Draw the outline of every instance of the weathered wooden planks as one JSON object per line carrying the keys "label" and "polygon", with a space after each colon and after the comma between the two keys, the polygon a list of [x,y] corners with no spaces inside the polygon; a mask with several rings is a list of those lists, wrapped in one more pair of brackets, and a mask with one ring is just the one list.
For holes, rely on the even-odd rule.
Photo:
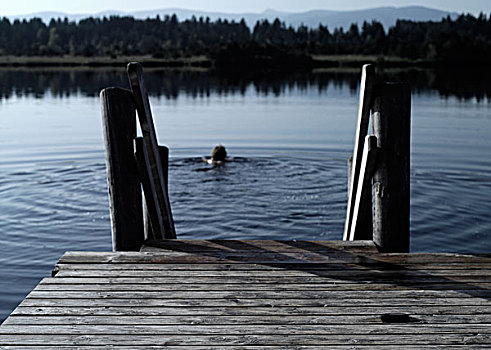
{"label": "weathered wooden planks", "polygon": [[370,335],[382,334],[386,335],[405,334],[410,335],[435,334],[467,334],[474,332],[484,335],[491,335],[491,328],[485,324],[472,324],[468,325],[456,324],[448,324],[424,325],[411,323],[409,324],[394,324],[389,327],[383,324],[364,325],[362,333],[358,325],[341,325],[333,324],[328,326],[304,324],[300,325],[275,324],[263,325],[259,327],[255,325],[228,325],[155,325],[151,324],[141,325],[60,325],[51,329],[42,325],[10,325],[2,330],[0,335],[15,334],[21,329],[26,334],[50,335],[77,334],[109,335],[113,334],[162,335],[192,335],[196,336],[207,335],[241,334],[258,335],[281,335],[285,336],[293,334],[300,335],[310,335],[318,338],[323,335],[345,335],[366,333]]}
{"label": "weathered wooden planks", "polygon": [[486,348],[491,346],[491,255],[427,254],[379,254],[370,242],[221,241],[156,241],[146,247],[158,251],[148,252],[91,253],[75,252],[66,253],[57,264],[55,277],[43,279],[0,328],[0,349],[62,349],[85,348],[89,349],[124,348],[206,349],[215,348],[238,349],[338,349],[367,348],[444,349]]}
{"label": "weathered wooden planks", "polygon": [[[225,328],[220,334],[206,335],[196,335],[182,334],[178,335],[156,334],[139,334],[136,328],[132,334],[123,333],[113,334],[53,334],[47,329],[45,334],[24,334],[21,327],[18,336],[14,333],[0,334],[0,343],[24,345],[41,344],[49,346],[69,344],[76,345],[95,345],[99,346],[108,344],[120,346],[122,343],[126,346],[154,346],[158,344],[163,348],[169,345],[176,346],[198,346],[206,343],[208,347],[220,348],[226,346],[276,346],[281,345],[288,348],[296,348],[291,345],[313,345],[318,347],[336,345],[370,345],[376,349],[381,345],[401,346],[407,345],[418,345],[420,349],[427,345],[466,345],[489,344],[490,338],[489,334],[483,334],[473,331],[471,327],[469,332],[456,334],[447,333],[399,334],[335,334],[327,333],[321,335],[311,334],[235,334],[231,335]],[[295,333],[297,329],[293,328],[290,333]]]}
{"label": "weathered wooden planks", "polygon": [[341,242],[343,241],[308,241],[286,240],[192,240],[156,240],[152,241],[146,241],[142,251],[151,247],[160,248],[156,251],[162,251],[162,249],[170,250],[191,252],[211,250],[212,251],[220,250],[241,251],[268,251],[279,252],[292,251],[297,252],[302,250],[313,251],[339,251],[348,250],[351,252],[369,252],[378,253],[378,250],[371,240]]}
{"label": "weathered wooden planks", "polygon": [[257,316],[261,317],[270,316],[311,316],[334,315],[338,317],[343,317],[355,314],[375,316],[380,318],[383,314],[400,313],[402,309],[407,314],[415,316],[422,315],[490,315],[490,309],[477,306],[461,306],[457,308],[453,305],[447,306],[419,306],[415,304],[403,307],[382,305],[376,306],[357,306],[348,305],[340,307],[301,307],[295,306],[276,308],[270,306],[264,307],[249,307],[245,308],[240,306],[215,308],[205,308],[200,306],[186,307],[187,308],[158,306],[143,308],[135,307],[131,305],[119,306],[70,306],[69,308],[61,306],[39,306],[33,307],[20,305],[5,323],[13,317],[24,316],[32,317],[37,316],[49,317],[56,316],[103,316],[109,319],[122,316],[222,316]]}
{"label": "weathered wooden planks", "polygon": [[[255,349],[279,350],[292,349],[298,350],[313,349],[331,349],[344,350],[363,349],[376,348],[372,345],[360,344],[362,345],[330,345],[327,347],[316,345],[306,345],[290,347],[285,345],[281,346],[269,345],[227,345],[225,349],[232,350]],[[61,347],[45,346],[40,347],[34,346],[19,346],[12,347],[8,346],[3,348],[5,349],[27,350],[40,348],[44,350],[61,349],[80,349],[80,346],[65,346]],[[213,347],[207,346],[180,346],[166,345],[165,350],[181,350],[184,348],[187,350],[206,350],[213,349]],[[129,348],[138,350],[145,349],[160,349],[163,347],[159,345],[152,345],[148,344],[143,346],[137,345],[126,346],[122,345],[118,345],[118,347],[125,349]],[[465,345],[457,345],[451,346],[445,345],[444,350],[460,350],[469,349],[469,347]],[[114,346],[95,345],[90,346],[84,346],[84,349],[114,349]],[[404,345],[404,350],[417,350],[421,349],[421,346]],[[394,349],[394,345],[377,345],[376,349]],[[440,345],[426,345],[423,349],[440,349],[444,348]],[[472,344],[472,349],[488,349],[487,345]]]}
{"label": "weathered wooden planks", "polygon": [[97,264],[102,263],[135,263],[144,264],[148,263],[157,264],[195,264],[224,263],[233,264],[237,263],[274,264],[296,264],[313,263],[324,264],[339,263],[368,265],[369,264],[395,264],[399,265],[410,263],[430,264],[453,263],[457,258],[460,263],[471,264],[489,263],[489,256],[481,255],[435,254],[428,253],[400,254],[383,254],[373,253],[362,254],[338,251],[321,254],[306,251],[277,253],[266,250],[253,252],[236,251],[228,252],[224,250],[190,253],[175,251],[135,253],[131,252],[112,253],[98,252],[91,253],[77,252],[66,252],[59,261],[64,264],[91,263]]}
{"label": "weathered wooden planks", "polygon": [[320,270],[381,270],[386,271],[403,269],[408,270],[457,270],[478,271],[482,269],[491,269],[491,263],[453,263],[449,262],[430,264],[426,263],[407,263],[403,265],[391,264],[385,264],[382,262],[377,265],[375,263],[363,265],[352,263],[318,263],[290,264],[286,263],[270,264],[265,265],[261,264],[222,264],[218,263],[202,264],[188,263],[190,264],[169,264],[147,263],[143,264],[133,263],[96,263],[88,264],[78,263],[74,264],[58,263],[55,267],[56,272],[62,270],[70,271],[75,270],[130,270],[134,271],[141,270],[149,271],[153,270],[166,271],[289,271]]}
{"label": "weathered wooden planks", "polygon": [[102,269],[98,270],[92,269],[87,270],[81,269],[71,270],[73,269],[62,270],[57,273],[57,277],[161,277],[179,277],[183,278],[196,277],[247,277],[251,278],[255,277],[264,278],[305,277],[310,277],[314,276],[323,277],[376,277],[374,276],[395,278],[406,277],[453,276],[476,276],[485,279],[489,279],[490,268],[483,268],[479,270],[445,269],[437,269],[422,271],[414,269],[395,268],[385,270],[364,268],[345,271],[348,269],[329,269],[275,270],[236,270],[230,269],[230,271],[198,270],[163,270],[152,269],[148,270],[140,269]]}
{"label": "weathered wooden planks", "polygon": [[[375,324],[383,324],[382,317],[376,314],[350,315],[315,315],[298,315],[292,316],[282,315],[182,315],[175,314],[166,316],[132,315],[120,315],[116,317],[107,317],[107,315],[75,315],[71,316],[51,315],[27,316],[15,315],[4,323],[11,325],[75,325],[82,324],[89,325],[93,324],[100,325],[194,325],[266,325],[270,324],[275,325],[284,324],[307,325],[311,324],[316,325]],[[434,314],[411,315],[411,323],[452,324],[467,324],[471,323],[482,324],[491,323],[491,314],[468,315],[464,314],[456,315]]]}
{"label": "weathered wooden planks", "polygon": [[[65,299],[90,299],[94,298],[129,299],[135,298],[144,299],[233,299],[236,303],[239,299],[252,299],[256,300],[265,299],[273,299],[277,300],[288,299],[308,299],[317,303],[324,299],[329,299],[329,302],[339,302],[345,299],[358,299],[363,301],[365,299],[389,299],[385,305],[389,305],[390,302],[400,302],[405,299],[420,298],[458,298],[457,303],[467,299],[477,297],[481,297],[485,298],[489,296],[489,291],[476,289],[465,289],[457,291],[439,290],[397,290],[387,291],[377,290],[337,291],[275,290],[261,290],[217,291],[181,291],[177,297],[175,290],[131,291],[102,291],[68,290],[58,291],[50,289],[45,289],[43,285],[35,289],[28,297],[30,299],[50,299],[54,298]],[[58,290],[65,287],[57,285]],[[449,301],[445,301],[445,305],[449,305]]]}
{"label": "weathered wooden planks", "polygon": [[[232,291],[236,290],[271,291],[289,291],[293,290],[298,291],[307,291],[326,290],[327,288],[331,291],[376,291],[409,290],[427,289],[434,290],[446,290],[455,291],[460,290],[487,289],[491,288],[491,282],[486,282],[460,283],[456,282],[438,283],[425,283],[421,282],[397,283],[393,282],[383,283],[382,282],[369,284],[352,282],[353,283],[246,283],[229,283],[227,280],[226,283],[186,283],[185,288],[186,291],[218,291],[223,290]],[[120,279],[110,278],[56,278],[54,282],[46,279],[40,282],[39,288],[46,290],[57,290],[76,291],[80,290],[91,291],[152,291],[156,290],[163,291],[180,291],[183,289],[180,283],[167,283],[160,280],[147,278],[137,279],[133,279],[124,278]]]}
{"label": "weathered wooden planks", "polygon": [[109,292],[107,296],[100,294],[91,298],[55,298],[51,299],[41,298],[33,298],[27,297],[23,302],[23,306],[50,306],[54,305],[67,307],[88,305],[106,307],[114,307],[132,305],[135,307],[191,307],[199,305],[206,308],[213,307],[219,308],[224,307],[339,307],[343,307],[349,304],[353,306],[377,306],[384,303],[384,306],[409,306],[417,302],[421,306],[440,306],[444,305],[455,306],[476,306],[484,308],[491,312],[491,304],[484,297],[468,298],[449,298],[445,300],[441,299],[427,298],[385,299],[375,299],[371,300],[365,299],[350,299],[348,304],[347,299],[342,300],[326,298],[314,300],[306,299],[276,299],[272,298],[264,299],[239,298],[221,299],[184,299],[180,298],[168,299],[144,299],[141,294],[137,293],[134,298],[130,297],[126,298],[113,298]]}
{"label": "weathered wooden planks", "polygon": [[[228,350],[258,349],[277,350],[293,349],[297,350],[328,349],[347,350],[376,348],[373,345],[361,344],[355,345],[330,345],[327,347],[316,345],[287,346],[283,345],[246,345],[228,345],[224,347]],[[55,350],[66,349],[80,349],[80,346],[47,346],[45,345],[41,346],[32,345],[28,346],[7,346],[2,349],[30,350],[31,349]],[[193,346],[165,345],[165,350],[180,350],[184,349],[189,350],[206,350],[213,349],[213,347],[207,346]],[[443,348],[442,345],[425,345],[423,349],[431,349],[460,350],[469,349],[469,346],[463,345],[445,345]],[[155,345],[149,344],[141,346],[142,345],[130,345],[126,346],[121,344],[117,347],[125,349],[129,348],[138,350],[145,349],[161,349],[163,345]],[[114,346],[94,345],[84,346],[83,349],[114,349]],[[404,345],[404,350],[420,350],[422,346]],[[488,349],[488,345],[473,344],[471,349]],[[394,345],[377,345],[376,349],[394,349]],[[222,346],[216,348],[223,348]]]}

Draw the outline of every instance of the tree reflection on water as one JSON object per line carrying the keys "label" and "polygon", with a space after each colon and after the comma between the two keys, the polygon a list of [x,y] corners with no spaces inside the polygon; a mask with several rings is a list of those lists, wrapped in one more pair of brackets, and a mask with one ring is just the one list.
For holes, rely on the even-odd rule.
{"label": "tree reflection on water", "polygon": [[[319,70],[295,72],[275,71],[234,71],[147,69],[145,73],[145,82],[150,95],[175,99],[181,94],[196,98],[209,96],[213,93],[222,94],[245,94],[246,90],[252,85],[257,93],[263,95],[280,95],[290,89],[304,90],[308,88],[315,88],[321,91],[326,90],[328,86],[342,87],[347,85],[354,96],[357,92],[361,72],[355,69],[343,70]],[[33,96],[40,99],[46,96],[67,97],[72,95],[97,96],[101,89],[111,86],[128,87],[125,70],[112,68],[76,69],[60,68],[62,69],[8,69],[0,70],[0,99],[7,99],[13,96]],[[491,87],[489,83],[491,76],[491,69],[449,69],[396,69],[379,71],[380,78],[387,81],[405,81],[410,83],[413,93],[429,92],[433,91],[444,97],[454,97],[464,100],[475,99],[479,102],[489,102],[491,98]]]}

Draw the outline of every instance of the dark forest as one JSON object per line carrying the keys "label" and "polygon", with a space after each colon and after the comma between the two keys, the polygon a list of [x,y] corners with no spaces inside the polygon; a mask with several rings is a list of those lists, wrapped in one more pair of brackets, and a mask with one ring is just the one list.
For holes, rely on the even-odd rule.
{"label": "dark forest", "polygon": [[252,56],[284,57],[310,57],[314,55],[375,55],[381,57],[398,57],[414,61],[462,63],[467,62],[488,64],[491,58],[491,16],[462,15],[454,20],[448,17],[438,22],[416,22],[400,20],[392,27],[386,29],[377,21],[363,23],[360,27],[354,23],[348,30],[320,25],[316,28],[301,26],[297,28],[288,27],[277,19],[272,22],[260,21],[252,28],[248,27],[244,20],[238,22],[223,20],[212,21],[208,18],[196,18],[180,21],[175,15],[142,20],[130,17],[88,18],[77,23],[64,19],[52,19],[48,25],[38,19],[9,21],[6,17],[0,20],[0,56],[74,56],[93,57],[98,56],[117,57],[123,55],[147,55],[157,58],[180,58],[203,56],[216,61]]}

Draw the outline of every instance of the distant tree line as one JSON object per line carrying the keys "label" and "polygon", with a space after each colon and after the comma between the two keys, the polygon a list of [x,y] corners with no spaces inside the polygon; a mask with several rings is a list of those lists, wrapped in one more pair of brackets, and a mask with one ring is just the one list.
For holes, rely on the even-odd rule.
{"label": "distant tree line", "polygon": [[0,20],[0,55],[56,56],[61,55],[88,56],[150,55],[160,58],[170,58],[203,55],[210,57],[232,51],[239,55],[241,49],[262,48],[259,52],[264,55],[264,48],[301,55],[323,54],[327,55],[348,54],[381,55],[395,56],[414,60],[418,59],[434,61],[474,61],[490,62],[491,54],[491,16],[462,15],[455,19],[448,17],[438,22],[419,22],[400,20],[386,31],[378,21],[366,22],[359,26],[354,24],[348,29],[336,28],[331,31],[324,24],[312,29],[302,25],[294,29],[277,19],[271,22],[266,20],[259,21],[251,30],[243,19],[239,22],[218,19],[214,21],[203,17],[179,21],[176,15],[141,20],[130,17],[87,18],[76,23],[67,19],[52,19],[48,25],[40,19],[10,21],[5,17]]}

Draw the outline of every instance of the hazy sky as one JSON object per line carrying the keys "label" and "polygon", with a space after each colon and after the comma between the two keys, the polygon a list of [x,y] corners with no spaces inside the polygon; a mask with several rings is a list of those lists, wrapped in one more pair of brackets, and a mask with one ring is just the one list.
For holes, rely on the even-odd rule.
{"label": "hazy sky", "polygon": [[70,13],[93,13],[111,9],[121,10],[125,11],[159,9],[173,7],[222,12],[261,12],[270,8],[282,11],[297,12],[313,9],[348,10],[384,6],[399,6],[420,5],[445,10],[477,14],[483,12],[487,14],[491,13],[491,0],[399,0],[395,1],[373,0],[368,1],[356,0],[236,0],[133,0],[42,0],[0,0],[0,16],[5,15],[25,14],[42,11],[60,11]]}

